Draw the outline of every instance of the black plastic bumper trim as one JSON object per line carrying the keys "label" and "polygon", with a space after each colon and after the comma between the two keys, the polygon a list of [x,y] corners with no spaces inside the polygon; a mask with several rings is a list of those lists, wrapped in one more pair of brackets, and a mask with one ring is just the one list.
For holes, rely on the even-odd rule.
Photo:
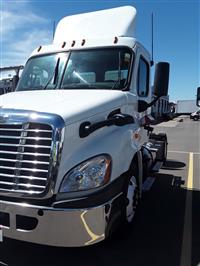
{"label": "black plastic bumper trim", "polygon": [[83,198],[71,199],[71,201],[66,199],[66,202],[65,200],[59,201],[53,203],[52,206],[56,208],[88,208],[98,206],[108,202],[117,196],[123,191],[126,179],[126,175],[124,174],[113,181],[107,186],[103,189],[97,191]]}

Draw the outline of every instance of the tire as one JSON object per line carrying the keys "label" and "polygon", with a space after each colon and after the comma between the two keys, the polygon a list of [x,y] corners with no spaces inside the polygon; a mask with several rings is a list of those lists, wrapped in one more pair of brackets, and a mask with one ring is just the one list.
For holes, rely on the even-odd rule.
{"label": "tire", "polygon": [[158,135],[160,136],[162,141],[164,141],[164,145],[163,156],[163,163],[165,164],[167,160],[167,152],[168,146],[167,135],[164,133],[159,133]]}
{"label": "tire", "polygon": [[194,119],[194,121],[198,121],[199,118],[196,116],[192,119]]}
{"label": "tire", "polygon": [[138,176],[138,170],[136,165],[133,165],[133,166],[129,173],[129,177],[128,177],[126,186],[123,193],[124,194],[125,204],[124,204],[122,212],[123,216],[123,222],[127,223],[125,224],[130,224],[133,222],[136,211],[137,206],[139,201],[139,195]]}

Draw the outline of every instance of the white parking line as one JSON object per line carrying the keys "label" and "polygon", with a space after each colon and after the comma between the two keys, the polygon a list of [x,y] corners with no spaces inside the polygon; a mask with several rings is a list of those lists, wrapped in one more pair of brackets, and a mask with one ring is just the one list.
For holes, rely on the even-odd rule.
{"label": "white parking line", "polygon": [[193,153],[190,153],[189,156],[189,161],[188,176],[187,185],[187,189],[193,189]]}

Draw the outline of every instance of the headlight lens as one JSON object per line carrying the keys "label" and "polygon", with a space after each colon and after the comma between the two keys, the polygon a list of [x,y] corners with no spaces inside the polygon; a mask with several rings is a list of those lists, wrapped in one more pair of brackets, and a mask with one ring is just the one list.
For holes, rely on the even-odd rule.
{"label": "headlight lens", "polygon": [[82,163],[71,170],[70,170],[64,178],[61,185],[59,192],[72,192],[86,190],[94,188],[96,188],[105,184],[109,181],[110,177],[111,167],[111,160],[110,156],[106,155],[102,155],[95,157],[88,160]]}

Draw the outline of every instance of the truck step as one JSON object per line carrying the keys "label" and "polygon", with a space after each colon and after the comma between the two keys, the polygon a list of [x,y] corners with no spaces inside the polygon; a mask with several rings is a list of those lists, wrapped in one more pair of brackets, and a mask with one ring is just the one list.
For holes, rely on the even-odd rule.
{"label": "truck step", "polygon": [[147,178],[142,185],[142,191],[145,191],[143,192],[148,191],[151,189],[151,188],[155,180],[155,177],[147,177]]}
{"label": "truck step", "polygon": [[161,168],[163,164],[163,162],[159,161],[157,161],[152,169],[153,172],[158,172]]}

